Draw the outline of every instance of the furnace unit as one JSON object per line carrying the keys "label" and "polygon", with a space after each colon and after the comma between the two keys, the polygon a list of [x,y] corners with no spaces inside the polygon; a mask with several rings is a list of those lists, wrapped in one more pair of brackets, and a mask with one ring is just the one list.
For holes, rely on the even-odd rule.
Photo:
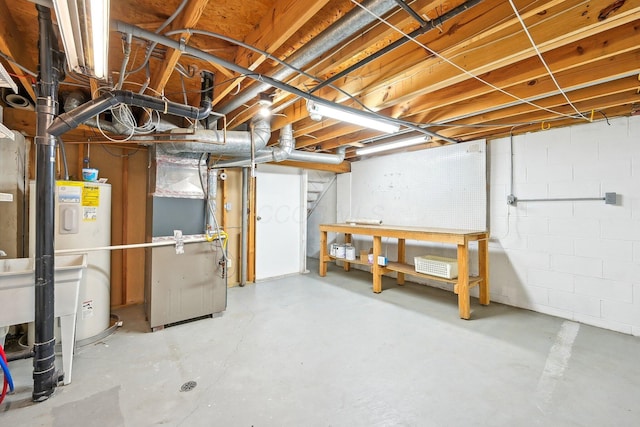
{"label": "furnace unit", "polygon": [[205,231],[206,201],[202,183],[206,181],[205,171],[207,166],[201,166],[200,155],[162,155],[154,146],[150,148],[149,188],[147,203],[147,222],[146,227],[147,241],[157,243],[173,241],[175,230],[180,230],[184,239],[184,253],[177,254],[176,245],[146,247],[145,296],[145,312],[151,328],[155,331],[171,324],[213,315],[226,309],[227,281],[223,250],[218,240],[193,243],[188,241],[203,239]]}

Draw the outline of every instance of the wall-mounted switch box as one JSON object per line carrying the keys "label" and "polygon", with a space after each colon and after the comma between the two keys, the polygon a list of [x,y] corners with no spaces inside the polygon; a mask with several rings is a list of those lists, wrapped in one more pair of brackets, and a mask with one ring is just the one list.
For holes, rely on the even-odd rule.
{"label": "wall-mounted switch box", "polygon": [[609,193],[605,193],[605,204],[608,204],[615,205],[617,200],[617,193],[613,192],[607,192]]}

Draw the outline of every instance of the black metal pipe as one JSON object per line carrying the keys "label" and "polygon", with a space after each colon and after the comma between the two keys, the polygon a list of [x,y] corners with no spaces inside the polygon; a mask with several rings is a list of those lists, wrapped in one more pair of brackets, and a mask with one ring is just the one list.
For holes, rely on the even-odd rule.
{"label": "black metal pipe", "polygon": [[27,349],[23,350],[9,353],[6,354],[7,358],[7,362],[10,362],[18,360],[26,359],[34,357],[34,353],[33,349]]}
{"label": "black metal pipe", "polygon": [[125,33],[130,33],[134,36],[143,38],[150,41],[158,43],[171,48],[180,50],[185,54],[190,55],[203,60],[218,64],[237,73],[246,75],[250,78],[257,81],[266,83],[274,87],[305,99],[326,104],[328,103],[336,109],[357,114],[378,120],[400,124],[408,128],[454,144],[458,141],[438,134],[434,132],[416,125],[389,117],[385,117],[369,111],[361,110],[330,102],[269,76],[261,74],[257,74],[251,70],[188,45],[184,45],[179,41],[168,38],[120,21],[112,21],[111,28],[117,31]]}
{"label": "black metal pipe", "polygon": [[[430,25],[422,26],[405,36],[388,45],[351,66],[320,83],[311,89],[308,93],[312,93],[322,88],[327,86],[375,60],[403,45],[412,39],[427,32],[436,27],[432,20]],[[481,2],[483,0],[470,0],[437,18],[440,24],[441,23],[465,11]]]}
{"label": "black metal pipe", "polygon": [[419,23],[421,27],[427,26],[428,22],[423,19],[420,15],[407,4],[406,4],[404,0],[395,0],[398,5],[402,8],[415,20]]}
{"label": "black metal pipe", "polygon": [[186,117],[191,119],[200,120],[209,116],[212,106],[209,97],[203,96],[200,109],[198,108],[128,91],[122,90],[117,90],[105,93],[99,97],[83,104],[70,111],[58,116],[47,130],[52,135],[57,137],[70,130],[74,129],[91,118],[121,103],[129,105],[147,108],[178,116]]}
{"label": "black metal pipe", "polygon": [[56,62],[60,56],[53,54],[55,36],[53,32],[50,8],[37,5],[39,28],[39,73],[37,86],[36,125],[36,171],[35,254],[35,326],[33,372],[34,387],[32,397],[34,401],[45,401],[54,391],[57,384],[57,376],[55,371],[54,302],[54,214],[55,159],[56,138],[46,131],[57,112],[57,100],[59,71]]}

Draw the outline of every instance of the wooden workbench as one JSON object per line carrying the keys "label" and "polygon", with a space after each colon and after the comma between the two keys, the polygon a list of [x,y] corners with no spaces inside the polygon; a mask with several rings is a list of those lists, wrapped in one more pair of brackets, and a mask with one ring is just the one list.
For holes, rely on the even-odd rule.
{"label": "wooden workbench", "polygon": [[[433,280],[449,282],[454,284],[454,291],[458,296],[459,315],[463,319],[470,319],[470,287],[479,286],[479,300],[481,305],[488,305],[490,301],[488,273],[488,233],[484,231],[476,231],[383,225],[354,225],[346,224],[320,224],[320,254],[319,275],[325,277],[327,270],[326,263],[337,259],[329,255],[327,249],[328,241],[327,232],[344,233],[346,243],[350,243],[353,234],[373,236],[373,265],[357,260],[338,259],[344,263],[344,271],[350,271],[350,264],[368,265],[372,268],[373,280],[373,292],[378,293],[382,292],[382,276],[386,273],[397,272],[397,284],[403,285],[406,274]],[[448,279],[416,272],[413,265],[407,264],[405,258],[405,243],[407,239],[413,240],[434,242],[457,245],[458,279]],[[382,254],[382,237],[396,238],[398,242],[397,248],[397,262],[388,262],[387,267],[379,266],[377,262],[378,256]],[[478,241],[479,276],[469,276],[469,256],[468,245],[470,241]]]}

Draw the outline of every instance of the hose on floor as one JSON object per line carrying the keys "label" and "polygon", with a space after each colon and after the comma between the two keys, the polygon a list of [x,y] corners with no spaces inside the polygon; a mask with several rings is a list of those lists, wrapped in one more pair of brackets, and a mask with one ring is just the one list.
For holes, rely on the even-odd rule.
{"label": "hose on floor", "polygon": [[6,355],[1,344],[0,347],[0,365],[4,374],[4,378],[2,392],[0,395],[0,404],[2,403],[5,397],[7,392],[7,388],[9,388],[9,391],[12,392],[14,391],[14,387],[13,380],[10,373],[7,363]]}

